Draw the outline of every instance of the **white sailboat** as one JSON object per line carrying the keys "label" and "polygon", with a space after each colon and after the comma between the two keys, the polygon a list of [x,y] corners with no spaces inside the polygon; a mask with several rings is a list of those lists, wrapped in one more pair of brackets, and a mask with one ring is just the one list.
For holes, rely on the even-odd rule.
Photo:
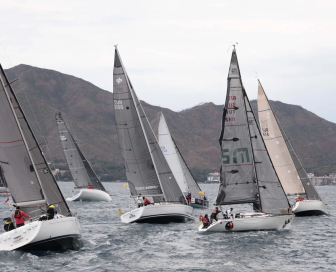
{"label": "white sailboat", "polygon": [[75,191],[75,195],[67,199],[69,201],[112,201],[111,197],[102,184],[89,163],[72,135],[66,125],[60,113],[55,114],[57,125],[59,132],[61,142],[66,159],[75,184],[76,186]]}
{"label": "white sailboat", "polygon": [[204,193],[199,186],[192,175],[178,148],[173,139],[171,135],[163,113],[161,112],[160,116],[160,120],[158,130],[158,138],[161,149],[166,159],[181,190],[185,196],[190,193],[191,194],[190,205],[194,208],[208,208],[209,202],[204,195]]}
{"label": "white sailboat", "polygon": [[132,198],[138,198],[140,203],[142,197],[151,197],[153,202],[151,205],[139,205],[136,209],[121,215],[121,221],[127,223],[157,223],[182,222],[194,219],[192,212],[193,208],[187,205],[186,200],[160,148],[156,138],[140,102],[136,95],[132,85],[121,60],[117,47],[116,46],[115,55],[113,79],[114,85],[113,89],[114,101],[115,121],[118,137],[119,147],[121,155],[124,161],[130,193]]}
{"label": "white sailboat", "polygon": [[215,203],[222,209],[222,205],[244,204],[245,203],[253,204],[254,212],[244,212],[236,213],[225,218],[215,221],[206,228],[202,224],[199,228],[200,232],[224,231],[245,231],[278,230],[290,225],[294,217],[291,213],[289,203],[271,162],[248,98],[242,82],[235,47],[232,54],[228,77],[228,81],[226,101],[224,106],[221,135],[219,140],[221,148],[221,167],[220,171],[221,175],[219,192]]}
{"label": "white sailboat", "polygon": [[[0,162],[7,185],[11,193],[13,201],[13,205],[20,206],[22,211],[30,216],[30,220],[25,222],[25,225],[0,235],[0,250],[7,251],[18,249],[27,250],[50,250],[71,249],[78,248],[81,243],[81,232],[79,223],[76,217],[73,216],[52,174],[40,147],[34,135],[2,67],[0,67]],[[51,220],[40,221],[46,214],[46,210],[49,205],[54,205],[57,215]]]}
{"label": "white sailboat", "polygon": [[259,119],[262,131],[262,135],[264,139],[271,158],[283,187],[287,195],[300,195],[303,200],[295,203],[292,208],[294,214],[298,216],[323,215],[328,213],[325,205],[308,177],[304,168],[297,156],[292,146],[271,106],[259,80],[258,81],[258,111]]}

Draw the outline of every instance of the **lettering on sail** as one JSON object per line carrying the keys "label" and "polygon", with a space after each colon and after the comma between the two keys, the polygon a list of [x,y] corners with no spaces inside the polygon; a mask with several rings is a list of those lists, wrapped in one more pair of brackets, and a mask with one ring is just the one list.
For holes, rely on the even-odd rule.
{"label": "lettering on sail", "polygon": [[267,120],[261,120],[260,118],[260,123],[262,131],[263,136],[269,136],[269,131],[268,127]]}
{"label": "lettering on sail", "polygon": [[122,100],[114,100],[114,108],[117,109],[123,109]]}
{"label": "lettering on sail", "polygon": [[236,96],[228,96],[229,100],[227,104],[226,105],[227,111],[225,117],[225,122],[231,122],[236,121],[235,118],[235,109],[234,109],[236,106]]}

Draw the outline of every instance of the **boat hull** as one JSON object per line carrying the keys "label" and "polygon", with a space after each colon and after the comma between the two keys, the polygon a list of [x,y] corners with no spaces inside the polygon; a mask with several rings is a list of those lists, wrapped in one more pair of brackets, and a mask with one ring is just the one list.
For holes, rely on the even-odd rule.
{"label": "boat hull", "polygon": [[327,215],[328,213],[326,206],[322,201],[318,200],[302,200],[304,201],[297,202],[293,205],[292,210],[293,213],[297,216],[304,216],[323,215]]}
{"label": "boat hull", "polygon": [[184,222],[194,220],[193,213],[192,215],[193,208],[189,206],[181,204],[156,204],[152,205],[149,205],[141,207],[121,215],[121,221],[124,223],[150,223],[163,224],[173,222]]}
{"label": "boat hull", "polygon": [[77,249],[82,245],[81,235],[81,231],[79,223],[76,217],[65,217],[57,214],[54,219],[45,221],[34,221],[14,230],[4,233],[0,237],[0,251],[9,251],[17,249],[27,251],[44,251],[49,250],[53,251],[58,250]]}
{"label": "boat hull", "polygon": [[192,199],[191,203],[190,204],[191,207],[196,208],[203,209],[203,208],[207,209],[209,206],[209,202],[208,200],[196,199]]}
{"label": "boat hull", "polygon": [[112,201],[112,199],[110,195],[107,192],[95,189],[80,189],[79,193],[70,198],[67,198],[68,201],[109,201],[107,202]]}
{"label": "boat hull", "polygon": [[245,217],[237,218],[221,219],[213,223],[207,228],[203,228],[203,224],[199,228],[199,232],[234,232],[257,231],[273,231],[282,229],[290,226],[294,218],[294,215],[272,215],[260,213],[253,214],[247,213],[245,214],[240,214]]}

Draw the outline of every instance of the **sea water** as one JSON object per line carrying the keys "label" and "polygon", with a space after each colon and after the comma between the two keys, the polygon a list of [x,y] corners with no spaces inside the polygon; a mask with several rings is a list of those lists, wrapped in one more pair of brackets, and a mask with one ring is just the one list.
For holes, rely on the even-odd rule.
{"label": "sea water", "polygon": [[[329,216],[296,217],[290,230],[235,233],[198,233],[199,224],[198,217],[199,213],[212,212],[194,209],[195,221],[187,223],[173,223],[161,225],[153,224],[127,224],[121,223],[118,213],[119,208],[125,212],[135,207],[133,199],[129,199],[129,191],[127,187],[123,187],[123,183],[104,183],[105,187],[112,196],[113,202],[68,202],[72,212],[76,213],[81,225],[83,238],[83,247],[77,251],[28,253],[22,251],[0,252],[0,265],[1,271],[73,271],[124,271],[273,271],[336,271],[336,255],[334,251],[336,243],[336,199],[336,187],[330,186],[316,187],[322,198],[328,205]],[[218,191],[218,184],[205,184],[201,186],[210,200],[211,210]],[[7,198],[0,195],[0,219],[10,216],[8,204],[3,204]],[[60,182],[59,185],[66,199],[72,195],[73,183]],[[238,212],[239,206],[234,206],[234,212]]]}

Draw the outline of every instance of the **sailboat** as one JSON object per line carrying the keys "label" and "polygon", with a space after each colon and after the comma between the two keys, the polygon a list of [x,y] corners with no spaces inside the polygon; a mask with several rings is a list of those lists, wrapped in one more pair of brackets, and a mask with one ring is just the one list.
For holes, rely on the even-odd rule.
{"label": "sailboat", "polygon": [[192,175],[184,159],[171,135],[163,113],[161,111],[158,130],[159,142],[162,151],[166,159],[181,190],[185,196],[189,193],[191,194],[191,200],[190,205],[194,208],[208,208],[209,202],[204,195],[204,193],[199,186]]}
{"label": "sailboat", "polygon": [[219,192],[215,203],[222,209],[221,205],[245,204],[248,203],[253,205],[253,212],[243,212],[232,214],[229,218],[219,219],[206,228],[202,224],[199,228],[199,231],[245,231],[278,230],[288,226],[293,221],[294,217],[290,210],[290,205],[272,164],[253,112],[243,84],[241,78],[235,46],[232,53],[228,76],[227,93],[223,112],[222,129],[219,141],[221,148],[221,174]]}
{"label": "sailboat", "polygon": [[262,131],[262,135],[265,142],[271,158],[283,187],[287,195],[297,195],[301,196],[302,200],[295,203],[292,208],[293,213],[298,216],[323,215],[328,213],[325,205],[308,177],[304,168],[297,156],[284,130],[274,112],[270,104],[262,86],[258,79],[258,111],[259,119]]}
{"label": "sailboat", "polygon": [[112,201],[111,197],[102,184],[89,163],[80,149],[77,143],[67,127],[62,117],[60,112],[55,115],[61,142],[66,159],[76,187],[79,191],[73,197],[66,199],[69,201]]}
{"label": "sailboat", "polygon": [[[13,206],[20,206],[22,211],[30,216],[30,220],[25,222],[25,225],[0,235],[0,251],[8,251],[17,249],[28,250],[48,250],[71,249],[78,248],[81,243],[81,231],[79,223],[77,219],[71,212],[52,174],[47,162],[26,118],[23,111],[5,74],[3,69],[0,64],[0,162],[7,185],[11,193],[13,202]],[[54,205],[57,212],[54,219],[41,221],[45,217],[48,205]]]}
{"label": "sailboat", "polygon": [[121,221],[125,223],[159,223],[182,222],[194,219],[192,212],[193,208],[187,205],[186,199],[177,183],[175,178],[161,150],[151,126],[142,107],[141,103],[136,94],[121,60],[117,46],[115,52],[115,56],[113,78],[114,85],[113,89],[115,120],[120,152],[124,161],[125,169],[131,197],[140,200],[144,197],[151,197],[153,201],[152,205],[139,205],[136,209],[121,215]]}

